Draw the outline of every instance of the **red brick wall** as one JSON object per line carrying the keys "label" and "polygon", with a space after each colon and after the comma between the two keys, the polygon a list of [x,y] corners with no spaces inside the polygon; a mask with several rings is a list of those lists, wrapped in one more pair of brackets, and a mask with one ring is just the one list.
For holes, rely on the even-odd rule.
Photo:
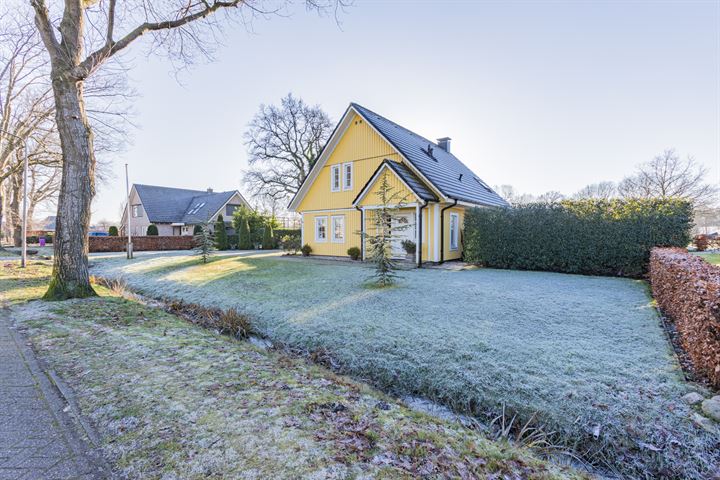
{"label": "red brick wall", "polygon": [[[194,240],[192,236],[140,236],[132,238],[134,252],[135,251],[185,250],[191,250],[194,246]],[[90,252],[120,252],[126,250],[127,241],[127,237],[123,236],[109,237],[89,237],[89,248]]]}

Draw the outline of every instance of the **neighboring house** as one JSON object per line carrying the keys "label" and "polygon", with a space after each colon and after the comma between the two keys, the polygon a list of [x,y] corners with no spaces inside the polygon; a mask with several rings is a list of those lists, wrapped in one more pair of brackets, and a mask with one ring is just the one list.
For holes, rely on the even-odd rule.
{"label": "neighboring house", "polygon": [[[211,223],[211,231],[218,215],[222,214],[229,229],[234,210],[243,205],[249,207],[248,203],[238,191],[215,192],[211,189],[204,191],[135,184],[130,191],[131,235],[142,236],[146,235],[147,227],[151,224],[155,224],[158,228],[159,235],[164,236],[192,235],[195,225],[207,223]],[[122,235],[126,233],[127,217],[127,209],[124,209],[121,225]]]}
{"label": "neighboring house", "polygon": [[[355,103],[351,103],[289,207],[302,215],[302,243],[311,245],[313,255],[346,256],[348,247],[360,246],[364,259],[366,253],[358,233],[372,227],[371,211],[378,205],[377,191],[378,179],[387,172],[391,185],[406,198],[399,213],[397,234],[418,244],[415,261],[420,265],[424,261],[438,262],[462,258],[462,226],[466,209],[473,207],[508,207],[508,203],[450,152],[450,138],[442,138],[434,143]],[[393,254],[398,257],[406,256],[398,240],[393,246]]]}

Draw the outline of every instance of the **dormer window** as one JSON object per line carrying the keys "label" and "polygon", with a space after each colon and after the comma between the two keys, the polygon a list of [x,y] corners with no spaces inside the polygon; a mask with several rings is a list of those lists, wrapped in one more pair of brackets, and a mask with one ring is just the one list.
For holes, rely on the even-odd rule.
{"label": "dormer window", "polygon": [[331,190],[333,192],[337,192],[341,190],[341,165],[337,164],[331,166],[330,174]]}

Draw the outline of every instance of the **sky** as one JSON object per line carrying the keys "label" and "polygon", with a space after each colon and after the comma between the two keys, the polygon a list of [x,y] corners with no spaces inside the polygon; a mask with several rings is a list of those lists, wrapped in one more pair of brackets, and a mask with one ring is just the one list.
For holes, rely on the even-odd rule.
{"label": "sky", "polygon": [[117,221],[125,193],[124,163],[129,164],[130,182],[187,188],[245,191],[241,180],[247,165],[242,135],[260,104],[277,103],[289,92],[321,107],[336,121],[353,100],[428,138],[452,137],[452,151],[489,185],[511,184],[518,192],[539,194],[553,189],[570,195],[590,183],[621,180],[639,164],[672,147],[683,156],[691,155],[710,170],[709,181],[720,182],[720,1],[645,2],[609,1],[501,2],[465,1],[358,1],[339,16],[340,23],[305,10],[301,3],[282,17],[255,20],[250,29],[238,26],[228,29],[213,62],[201,62],[178,74],[164,58],[146,55],[142,45],[134,46],[125,59],[133,88],[140,94],[134,101],[136,129],[126,150],[109,158],[114,176],[99,186],[93,205],[93,220]]}

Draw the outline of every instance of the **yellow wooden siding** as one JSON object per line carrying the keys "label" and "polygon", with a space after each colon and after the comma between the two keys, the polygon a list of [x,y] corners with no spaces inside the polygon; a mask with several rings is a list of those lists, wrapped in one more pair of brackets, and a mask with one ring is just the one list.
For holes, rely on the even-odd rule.
{"label": "yellow wooden siding", "polygon": [[[463,207],[454,207],[446,210],[443,215],[444,217],[444,260],[462,259],[462,244],[463,234],[462,236],[465,210]],[[460,234],[458,241],[458,250],[450,250],[450,213],[457,213],[459,217],[459,221],[458,223]]]}
{"label": "yellow wooden siding", "polygon": [[[360,117],[355,115],[351,121],[349,126],[321,170],[297,209],[300,213],[315,210],[326,210],[351,207],[353,201],[384,159],[400,161],[400,157],[393,147],[386,142]],[[351,190],[341,190],[337,192],[331,192],[330,176],[331,166],[351,162],[353,166],[353,185]]]}
{"label": "yellow wooden siding", "polygon": [[[347,256],[347,250],[352,246],[360,247],[360,237],[357,233],[360,229],[360,211],[354,210],[337,210],[324,212],[308,213],[303,214],[303,237],[304,243],[311,246],[313,255],[343,256]],[[344,242],[341,243],[333,242],[332,233],[332,216],[344,216],[345,228]],[[323,242],[318,242],[315,238],[315,217],[327,217],[327,239]]]}
{"label": "yellow wooden siding", "polygon": [[382,177],[386,176],[389,185],[392,190],[389,193],[391,196],[397,194],[397,197],[390,202],[393,204],[402,203],[406,204],[411,203],[416,203],[417,199],[413,192],[408,188],[395,172],[386,169],[380,174],[371,187],[359,203],[360,206],[371,206],[381,204],[379,195],[378,197],[379,188],[382,182]]}

